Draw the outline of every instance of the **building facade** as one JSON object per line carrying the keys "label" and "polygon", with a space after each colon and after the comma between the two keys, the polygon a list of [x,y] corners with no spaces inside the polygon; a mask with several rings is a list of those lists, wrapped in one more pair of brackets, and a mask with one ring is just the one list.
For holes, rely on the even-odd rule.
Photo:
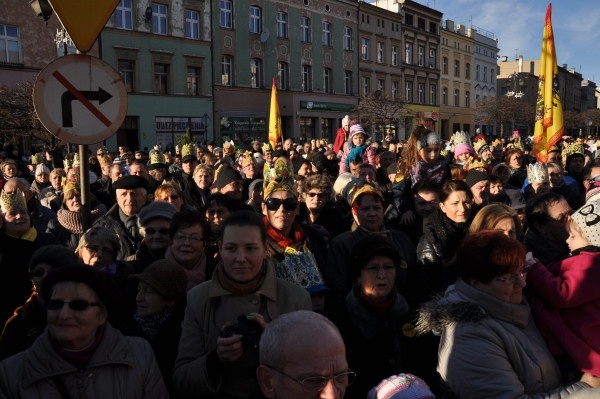
{"label": "building facade", "polygon": [[[484,99],[497,96],[498,55],[500,50],[498,47],[498,39],[494,37],[494,34],[477,27],[472,27],[470,36],[475,40],[474,46],[473,63],[474,63],[473,86],[474,102],[472,102],[472,106],[476,107],[477,102]],[[480,128],[482,133],[488,135],[494,131],[494,126],[490,125],[480,125],[476,124],[475,129]]]}

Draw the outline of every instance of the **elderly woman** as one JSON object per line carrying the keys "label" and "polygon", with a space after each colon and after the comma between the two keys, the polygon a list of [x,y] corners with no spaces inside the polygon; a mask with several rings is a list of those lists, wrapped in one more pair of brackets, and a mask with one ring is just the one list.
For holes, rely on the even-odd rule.
{"label": "elderly woman", "polygon": [[277,278],[273,264],[267,258],[265,227],[259,216],[251,211],[240,211],[232,214],[224,223],[220,251],[222,259],[214,273],[212,279],[193,288],[188,294],[188,302],[182,327],[182,333],[174,375],[174,386],[178,398],[198,398],[247,397],[259,389],[255,371],[258,365],[257,353],[248,336],[244,337],[234,328],[225,335],[223,329],[234,324],[241,314],[246,320],[258,322],[254,328],[261,332],[265,325],[282,314],[300,309],[309,310],[311,306],[309,295],[300,287]]}
{"label": "elderly woman", "polygon": [[0,397],[39,398],[58,397],[65,398],[101,397],[120,398],[168,398],[168,394],[151,348],[145,340],[139,338],[125,337],[107,322],[111,294],[109,276],[105,273],[93,268],[74,265],[58,269],[47,275],[42,284],[41,292],[47,311],[48,327],[29,349],[5,360],[0,365]]}
{"label": "elderly woman", "polygon": [[505,235],[514,239],[518,239],[521,235],[522,225],[517,212],[507,205],[500,203],[492,203],[482,208],[477,214],[473,220],[469,228],[469,233],[473,233],[484,230],[495,230],[503,232]]}
{"label": "elderly woman", "polygon": [[169,182],[166,182],[157,187],[154,193],[154,201],[165,202],[170,203],[178,211],[180,211],[184,205],[184,194],[181,188],[178,183],[173,181]]}
{"label": "elderly woman", "polygon": [[459,279],[447,290],[444,298],[432,301],[420,310],[418,327],[421,332],[432,331],[442,336],[439,351],[438,371],[446,388],[461,399],[480,398],[564,398],[573,392],[600,385],[600,379],[587,374],[582,377],[582,381],[566,386],[562,386],[559,369],[535,325],[529,307],[523,296],[526,272],[524,268],[525,249],[519,242],[498,231],[482,231],[466,237],[458,251]]}
{"label": "elderly woman", "polygon": [[169,236],[171,240],[171,244],[167,249],[165,253],[165,259],[172,261],[183,269],[187,277],[187,290],[211,278],[215,266],[213,258],[209,259],[206,252],[206,241],[209,230],[208,225],[203,215],[198,211],[183,211],[175,214],[171,220],[169,231]]}
{"label": "elderly woman", "polygon": [[51,209],[56,212],[61,208],[62,202],[63,192],[62,194],[63,186],[63,178],[66,178],[66,174],[62,168],[56,168],[51,171],[49,180],[51,185],[42,190],[40,194],[40,201],[42,205],[47,207]]}
{"label": "elderly woman", "polygon": [[163,259],[152,263],[140,274],[130,276],[138,281],[138,286],[136,299],[137,307],[132,319],[119,329],[126,335],[138,336],[145,339],[150,343],[155,354],[165,382],[170,392],[172,392],[172,376],[179,342],[181,334],[181,323],[183,319],[186,302],[186,295],[187,277],[182,268],[170,261]]}
{"label": "elderly woman", "polygon": [[190,189],[190,197],[194,203],[193,205],[199,210],[204,210],[207,206],[207,199],[210,194],[210,189],[213,182],[214,174],[213,168],[207,164],[200,164],[195,167],[192,178],[194,183]]}
{"label": "elderly woman", "polygon": [[[81,191],[79,182],[68,182],[63,189],[63,199],[62,206],[57,213],[57,218],[50,221],[47,228],[46,232],[52,234],[60,244],[64,245],[73,250],[77,247],[81,236],[84,232],[83,219],[83,206],[81,202]],[[92,223],[98,218],[107,212],[104,204],[97,202],[93,197],[91,202],[90,223]]]}

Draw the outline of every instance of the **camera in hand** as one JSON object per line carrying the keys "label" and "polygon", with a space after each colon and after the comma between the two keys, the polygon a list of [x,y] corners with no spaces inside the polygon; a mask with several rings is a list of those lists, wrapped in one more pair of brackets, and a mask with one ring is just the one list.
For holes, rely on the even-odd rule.
{"label": "camera in hand", "polygon": [[250,320],[244,315],[239,315],[236,323],[223,329],[220,335],[222,337],[230,337],[236,335],[243,335],[241,340],[244,347],[252,350],[258,353],[259,347],[259,343],[262,332],[262,327],[257,322]]}

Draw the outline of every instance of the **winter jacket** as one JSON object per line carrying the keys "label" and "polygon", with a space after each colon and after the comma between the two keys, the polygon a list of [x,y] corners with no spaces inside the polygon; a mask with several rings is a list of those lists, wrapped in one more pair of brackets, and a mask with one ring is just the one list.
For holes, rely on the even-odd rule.
{"label": "winter jacket", "polygon": [[143,237],[134,237],[121,220],[119,213],[119,207],[116,203],[105,215],[96,220],[92,225],[95,226],[105,227],[117,233],[120,243],[120,249],[116,259],[120,260],[124,260],[135,253]]}
{"label": "winter jacket", "polygon": [[123,399],[150,398],[168,398],[168,394],[151,348],[145,340],[139,338],[125,337],[107,323],[102,341],[86,367],[81,370],[60,356],[53,347],[47,330],[35,342],[31,348],[7,359],[0,363],[0,397],[25,399],[44,398],[63,398],[56,384],[57,379],[61,382],[71,398],[84,398],[88,399],[99,398]]}
{"label": "winter jacket", "polygon": [[[351,142],[346,142],[343,146],[343,151],[339,165],[339,174],[349,172],[349,168],[346,164],[346,160],[351,150],[355,147],[349,143]],[[377,167],[376,160],[375,149],[371,146],[364,143],[365,147],[362,158],[362,162],[370,164],[375,168]]]}
{"label": "winter jacket", "polygon": [[460,399],[479,399],[483,398],[506,399],[526,398],[545,399],[558,399],[566,397],[571,393],[589,387],[586,383],[579,382],[566,386],[561,386],[560,372],[556,363],[534,323],[527,301],[517,304],[506,302],[473,287],[461,280],[457,280],[456,284],[449,287],[444,298],[431,301],[424,305],[419,312],[418,328],[420,332],[431,331],[442,336],[438,353],[438,371],[444,384]]}
{"label": "winter jacket", "polygon": [[[174,374],[174,385],[177,398],[198,398],[209,399],[246,398],[259,389],[255,373],[258,362],[256,354],[250,349],[245,348],[242,356],[238,361],[222,366],[216,353],[216,343],[223,326],[228,322],[235,323],[239,315],[253,313],[260,313],[268,323],[282,314],[298,310],[310,310],[312,307],[309,294],[302,288],[277,278],[273,264],[267,263],[266,276],[261,286],[256,292],[246,295],[235,295],[225,289],[220,283],[218,277],[200,284],[188,291],[188,301],[182,326],[182,334]],[[215,276],[220,271],[216,269]]]}
{"label": "winter jacket", "polygon": [[531,304],[538,326],[549,343],[551,351],[557,355],[567,352],[571,357],[579,369],[597,376],[600,375],[600,289],[600,254],[594,246],[594,252],[584,250],[573,256],[545,267],[540,264],[535,265],[528,275],[527,281],[532,293]]}

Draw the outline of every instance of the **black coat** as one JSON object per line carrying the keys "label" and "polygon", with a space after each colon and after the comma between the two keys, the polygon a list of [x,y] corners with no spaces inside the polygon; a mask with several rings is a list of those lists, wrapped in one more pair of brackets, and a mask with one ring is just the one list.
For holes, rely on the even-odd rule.
{"label": "black coat", "polygon": [[23,305],[15,309],[13,316],[6,322],[0,338],[0,361],[29,348],[37,338],[43,332],[47,325],[47,313],[45,308],[40,301],[38,296],[34,293]]}
{"label": "black coat", "polygon": [[117,256],[117,260],[123,260],[135,253],[143,237],[134,237],[121,220],[119,214],[119,208],[117,203],[111,208],[110,208],[106,214],[98,219],[93,224],[93,226],[98,226],[105,227],[117,233],[120,243],[120,249]]}

